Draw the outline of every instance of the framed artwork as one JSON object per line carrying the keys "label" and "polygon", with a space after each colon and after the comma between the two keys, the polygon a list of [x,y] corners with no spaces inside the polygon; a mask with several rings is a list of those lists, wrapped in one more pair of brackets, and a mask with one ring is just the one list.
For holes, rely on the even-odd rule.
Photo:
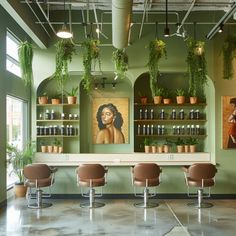
{"label": "framed artwork", "polygon": [[234,96],[222,96],[222,117],[223,122],[222,127],[223,135],[222,133],[223,141],[223,149],[225,149],[236,148],[236,95]]}
{"label": "framed artwork", "polygon": [[94,98],[93,103],[93,144],[125,144],[129,143],[129,98]]}

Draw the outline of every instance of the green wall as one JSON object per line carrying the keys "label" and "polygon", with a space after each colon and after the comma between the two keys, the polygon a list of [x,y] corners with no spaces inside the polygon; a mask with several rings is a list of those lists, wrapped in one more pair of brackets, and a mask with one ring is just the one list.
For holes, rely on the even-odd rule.
{"label": "green wall", "polygon": [[[4,9],[0,5],[0,14],[1,18],[0,23],[0,53],[1,57],[0,70],[0,115],[1,113],[0,128],[1,132],[0,133],[0,177],[1,181],[0,186],[0,203],[6,200],[6,140],[6,95],[11,95],[23,99],[28,102],[29,106],[29,110],[28,119],[30,121],[30,90],[25,88],[23,82],[13,74],[6,71],[6,55],[5,57],[6,51],[6,32],[7,28],[13,33],[18,36],[21,40],[25,40],[27,37],[23,30],[19,27],[15,21],[6,13]],[[31,124],[29,123],[29,129]],[[31,134],[29,132],[28,136]]]}
{"label": "green wall", "polygon": [[[236,82],[235,79],[231,81],[224,81],[222,78],[222,59],[219,55],[224,35],[215,37],[218,39],[206,42],[206,56],[208,68],[208,75],[215,85],[216,91],[216,105],[209,103],[208,106],[212,106],[211,109],[215,114],[216,120],[216,124],[210,134],[217,134],[212,136],[212,140],[216,140],[216,147],[212,152],[216,152],[216,161],[219,165],[219,170],[217,176],[217,183],[212,192],[219,194],[236,194],[233,177],[236,176],[232,163],[236,162],[233,156],[236,151],[220,150],[221,130],[221,104],[219,95],[225,94],[233,94]],[[147,71],[148,51],[146,47],[149,41],[154,38],[153,31],[153,26],[149,27],[145,26],[142,39],[137,38],[138,31],[132,35],[132,39],[133,44],[126,49],[129,57],[129,68],[127,75],[130,86],[122,91],[125,96],[129,93],[132,107],[133,88],[135,80],[143,73]],[[81,124],[85,130],[81,134],[80,148],[82,152],[94,152],[103,153],[111,152],[118,153],[132,152],[133,148],[133,123],[130,124],[130,130],[131,142],[127,145],[108,145],[95,146],[91,144],[91,99],[81,91],[80,97],[81,109]],[[160,63],[160,70],[164,72],[187,72],[186,61],[186,48],[185,43],[182,38],[175,37],[164,39],[167,45],[167,60],[163,59]],[[108,177],[109,185],[104,189],[105,193],[133,193],[130,178],[130,171],[129,167],[110,167]],[[179,167],[163,167],[163,175],[162,177],[163,183],[158,190],[163,193],[186,193],[183,174]],[[78,193],[74,171],[76,167],[60,167],[56,175],[57,180],[53,190],[54,193],[66,194],[67,193]],[[36,87],[46,78],[50,76],[53,72],[55,67],[55,52],[53,47],[46,51],[37,50],[36,55],[35,64],[43,64],[43,70],[36,74]],[[102,63],[102,71],[113,71],[113,66],[111,58],[113,47],[101,47]],[[72,62],[69,67],[70,71],[78,75],[78,83],[80,82],[82,66],[81,52],[81,48],[78,46],[78,54],[74,57]],[[205,40],[205,36],[209,31],[211,27],[201,25],[201,29],[198,29],[197,40]],[[104,91],[100,96],[108,97],[111,96],[117,96],[108,91]],[[186,30],[191,34],[192,30],[189,24]],[[132,108],[130,108],[130,117],[133,117]],[[214,91],[209,94],[214,96]],[[208,122],[212,122],[210,118]]]}

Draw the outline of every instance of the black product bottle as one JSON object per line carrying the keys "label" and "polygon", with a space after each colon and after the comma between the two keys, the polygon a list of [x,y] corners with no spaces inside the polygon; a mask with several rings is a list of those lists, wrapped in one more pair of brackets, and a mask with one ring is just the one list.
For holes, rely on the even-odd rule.
{"label": "black product bottle", "polygon": [[176,110],[174,108],[172,111],[171,117],[174,121],[176,118]]}
{"label": "black product bottle", "polygon": [[59,126],[55,125],[53,127],[53,135],[58,135],[58,127]]}
{"label": "black product bottle", "polygon": [[142,120],[143,118],[143,113],[141,108],[139,111],[139,119]]}
{"label": "black product bottle", "polygon": [[49,120],[50,118],[50,114],[48,108],[45,113],[45,120]]}
{"label": "black product bottle", "polygon": [[200,118],[200,114],[199,110],[196,110],[195,113],[195,119],[199,120]]}
{"label": "black product bottle", "polygon": [[165,118],[165,112],[163,108],[160,113],[160,119],[164,120]]}
{"label": "black product bottle", "polygon": [[151,109],[150,114],[150,119],[153,120],[154,118],[154,113],[153,109]]}
{"label": "black product bottle", "polygon": [[150,127],[151,126],[147,125],[147,133],[146,131],[147,135],[150,135]]}
{"label": "black product bottle", "polygon": [[145,135],[146,135],[146,127],[147,126],[143,125],[143,130],[142,134]]}
{"label": "black product bottle", "polygon": [[179,113],[179,118],[180,120],[184,120],[184,110],[182,108]]}
{"label": "black product bottle", "polygon": [[53,126],[51,124],[49,127],[49,135],[53,135],[54,134],[53,131]]}
{"label": "black product bottle", "polygon": [[66,135],[65,128],[65,126],[63,125],[61,125],[60,132],[61,135]]}
{"label": "black product bottle", "polygon": [[151,125],[151,133],[149,134],[153,135],[154,133],[154,125]]}
{"label": "black product bottle", "polygon": [[148,118],[148,110],[146,108],[144,114],[144,119],[147,120]]}
{"label": "black product bottle", "polygon": [[40,135],[40,126],[37,126],[37,135]]}
{"label": "black product bottle", "polygon": [[189,119],[193,120],[194,118],[194,110],[192,109],[189,114]]}
{"label": "black product bottle", "polygon": [[162,134],[161,127],[159,124],[157,127],[157,135],[161,135]]}
{"label": "black product bottle", "polygon": [[55,115],[54,110],[51,110],[51,112],[50,119],[53,120],[55,119]]}
{"label": "black product bottle", "polygon": [[141,133],[141,127],[142,126],[138,125],[137,134],[140,135]]}

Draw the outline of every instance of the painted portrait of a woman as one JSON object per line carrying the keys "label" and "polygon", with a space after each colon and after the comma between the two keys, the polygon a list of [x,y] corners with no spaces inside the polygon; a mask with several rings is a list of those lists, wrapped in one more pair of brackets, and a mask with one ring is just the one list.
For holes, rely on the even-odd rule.
{"label": "painted portrait of a woman", "polygon": [[106,103],[108,104],[104,104],[99,107],[96,116],[97,122],[99,129],[96,136],[96,143],[99,144],[120,144],[125,143],[124,133],[123,135],[121,128],[123,124],[123,119],[121,113],[120,113],[115,105],[111,103]]}

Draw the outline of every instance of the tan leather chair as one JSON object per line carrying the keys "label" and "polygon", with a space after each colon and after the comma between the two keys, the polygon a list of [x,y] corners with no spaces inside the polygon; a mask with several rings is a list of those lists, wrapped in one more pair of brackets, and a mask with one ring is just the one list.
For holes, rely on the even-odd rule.
{"label": "tan leather chair", "polygon": [[[159,203],[153,203],[149,202],[149,198],[152,197],[156,196],[156,191],[152,193],[149,192],[149,188],[152,187],[156,188],[155,187],[159,186],[160,182],[160,176],[162,171],[158,165],[154,163],[140,163],[131,168],[132,182],[134,189],[135,196],[139,197],[143,197],[143,202],[139,203],[135,203],[134,206],[144,208],[148,208],[157,207]],[[136,189],[136,187],[142,187],[143,189],[143,194],[137,194]]]}
{"label": "tan leather chair", "polygon": [[[191,197],[198,197],[198,201],[197,202],[193,202],[188,204],[189,206],[193,206],[197,208],[208,208],[213,206],[213,204],[209,203],[203,202],[203,198],[206,197],[210,197],[210,188],[215,185],[215,175],[217,171],[216,167],[213,164],[209,163],[197,163],[199,164],[194,164],[188,167],[183,167],[184,175],[185,175],[185,179],[188,191],[188,196]],[[195,194],[190,193],[190,188],[192,187],[197,188],[197,195]],[[208,188],[208,193],[204,195],[204,188]]]}
{"label": "tan leather chair", "polygon": [[[55,168],[50,168],[48,165],[44,164],[31,164],[24,167],[23,172],[25,179],[25,186],[29,187],[29,189],[27,197],[28,203],[28,207],[31,208],[39,209],[49,207],[53,205],[50,203],[43,203],[42,200],[43,197],[50,197],[51,195],[51,190],[50,188],[54,182],[54,178],[55,172],[58,170]],[[50,194],[43,194],[43,191],[40,189],[45,187],[49,187]],[[31,204],[31,200],[36,198],[36,202],[32,203]],[[32,191],[33,187],[35,190],[34,194]]]}
{"label": "tan leather chair", "polygon": [[[95,197],[101,197],[102,195],[102,188],[107,182],[107,173],[108,169],[105,167],[99,164],[81,164],[76,170],[77,181],[77,185],[81,187],[81,193],[83,197],[89,197],[89,202],[85,202],[80,204],[81,207],[96,208],[101,207],[105,205],[104,203],[98,202],[95,201]],[[97,187],[101,187],[101,190],[100,194],[95,194],[95,189],[93,189]],[[84,188],[88,188],[88,194],[84,193]]]}

